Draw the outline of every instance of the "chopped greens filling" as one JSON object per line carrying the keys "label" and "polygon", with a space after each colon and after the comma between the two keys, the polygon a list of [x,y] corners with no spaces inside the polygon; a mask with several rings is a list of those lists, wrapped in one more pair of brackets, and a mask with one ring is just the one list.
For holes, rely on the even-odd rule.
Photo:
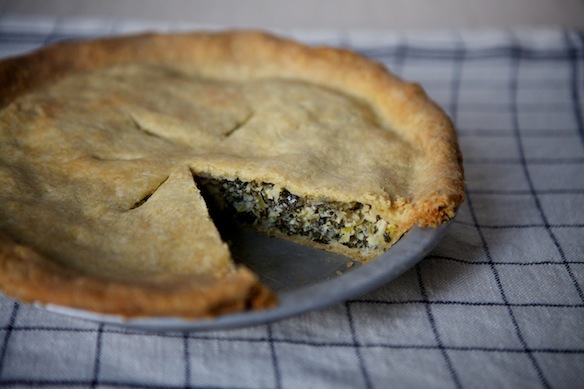
{"label": "chopped greens filling", "polygon": [[215,199],[219,199],[223,203],[222,208],[232,212],[238,221],[255,226],[260,230],[269,231],[276,229],[287,235],[302,235],[316,242],[328,244],[334,241],[351,248],[374,249],[390,242],[394,226],[373,213],[370,206],[359,202],[343,203],[345,202],[319,200],[308,197],[301,197],[273,184],[253,181],[247,182],[239,180],[214,179],[205,178],[202,183]]}

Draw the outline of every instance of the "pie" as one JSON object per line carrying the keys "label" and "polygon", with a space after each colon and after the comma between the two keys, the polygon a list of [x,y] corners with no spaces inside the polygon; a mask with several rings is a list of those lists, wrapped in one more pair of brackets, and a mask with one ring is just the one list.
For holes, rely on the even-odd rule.
{"label": "pie", "polygon": [[222,219],[259,231],[367,262],[382,254],[413,226],[434,227],[452,218],[464,198],[461,156],[452,124],[440,108],[427,97],[420,86],[400,80],[381,65],[347,50],[310,46],[251,30],[207,33],[148,34],[59,43],[0,63],[0,291],[19,300],[66,306],[128,317],[169,315],[195,318],[276,306],[277,298],[250,269],[236,263],[218,225]]}

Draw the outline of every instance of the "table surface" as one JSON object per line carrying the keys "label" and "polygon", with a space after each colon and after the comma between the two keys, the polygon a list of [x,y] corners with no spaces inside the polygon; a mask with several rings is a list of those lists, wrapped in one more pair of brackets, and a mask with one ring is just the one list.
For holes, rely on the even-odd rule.
{"label": "table surface", "polygon": [[[394,281],[366,295],[333,306],[272,323],[227,331],[151,333],[74,319],[0,297],[0,385],[10,387],[243,388],[288,388],[485,387],[568,388],[584,383],[584,85],[584,34],[576,29],[535,27],[403,32],[389,29],[373,31],[345,29],[279,29],[275,32],[310,43],[347,47],[381,62],[402,77],[420,82],[430,95],[450,115],[456,125],[464,159],[468,196],[443,240],[424,260]],[[178,27],[177,23],[71,16],[4,14],[0,17],[0,57],[23,53],[58,40],[133,32],[148,29],[167,31]],[[181,28],[198,27],[182,23]]]}
{"label": "table surface", "polygon": [[59,17],[96,17],[107,18],[223,25],[234,27],[286,28],[400,29],[446,29],[495,27],[504,28],[523,26],[544,26],[557,25],[584,28],[584,2],[580,0],[412,0],[405,1],[393,0],[298,0],[294,1],[276,0],[166,0],[162,3],[158,0],[0,0],[0,13],[50,16]]}

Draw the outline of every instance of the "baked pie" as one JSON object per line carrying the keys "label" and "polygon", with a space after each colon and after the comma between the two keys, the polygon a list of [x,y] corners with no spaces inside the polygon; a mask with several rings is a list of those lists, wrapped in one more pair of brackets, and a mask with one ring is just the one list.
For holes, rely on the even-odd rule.
{"label": "baked pie", "polygon": [[0,290],[19,300],[54,304],[131,317],[165,315],[199,317],[274,306],[278,300],[249,269],[235,263],[217,225],[220,220],[232,220],[251,229],[365,261],[378,257],[414,226],[436,226],[453,217],[464,196],[461,157],[452,123],[418,85],[404,82],[373,61],[346,50],[309,46],[257,32],[234,31],[213,33],[151,34],[60,43],[0,63]]}

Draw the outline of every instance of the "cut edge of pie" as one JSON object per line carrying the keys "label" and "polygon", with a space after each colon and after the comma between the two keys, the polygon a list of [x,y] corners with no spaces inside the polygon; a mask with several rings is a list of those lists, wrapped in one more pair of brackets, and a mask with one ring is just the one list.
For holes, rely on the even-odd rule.
{"label": "cut edge of pie", "polygon": [[[297,81],[340,92],[370,107],[381,128],[391,128],[395,137],[412,147],[412,155],[421,156],[411,167],[413,177],[402,193],[394,194],[382,189],[361,193],[335,190],[333,186],[319,186],[309,179],[304,182],[288,177],[280,171],[265,169],[258,164],[235,166],[232,158],[210,153],[208,157],[186,163],[196,180],[207,180],[211,192],[222,184],[237,182],[267,188],[264,194],[277,189],[276,199],[289,194],[292,202],[305,201],[308,208],[318,209],[317,202],[333,202],[344,212],[360,213],[356,218],[368,219],[365,229],[376,230],[373,241],[380,242],[379,248],[360,255],[345,244],[329,245],[321,235],[316,242],[302,234],[291,236],[295,240],[321,248],[325,248],[364,260],[374,258],[392,245],[413,226],[434,227],[452,218],[464,199],[462,159],[452,123],[439,107],[429,99],[419,85],[403,81],[387,71],[382,65],[346,50],[323,47],[309,47],[292,41],[253,31],[232,31],[217,33],[155,34],[108,38],[89,41],[59,43],[26,55],[0,61],[0,109],[5,109],[13,102],[30,91],[50,85],[72,74],[138,63],[155,66],[171,65],[185,74],[193,77],[234,82],[275,79]],[[276,305],[276,296],[261,284],[256,276],[244,267],[236,267],[228,276],[216,277],[189,275],[154,275],[137,280],[126,281],[78,272],[48,259],[14,237],[2,234],[0,238],[0,283],[4,292],[21,300],[55,304],[126,316],[164,316],[205,317],[250,309],[270,308]],[[272,228],[274,223],[255,227],[273,235],[288,237],[288,232]],[[342,227],[336,233],[346,244],[351,239]],[[378,232],[381,228],[391,229],[390,238]],[[261,195],[252,207],[253,212],[265,198]],[[374,218],[366,216],[370,208]]]}

